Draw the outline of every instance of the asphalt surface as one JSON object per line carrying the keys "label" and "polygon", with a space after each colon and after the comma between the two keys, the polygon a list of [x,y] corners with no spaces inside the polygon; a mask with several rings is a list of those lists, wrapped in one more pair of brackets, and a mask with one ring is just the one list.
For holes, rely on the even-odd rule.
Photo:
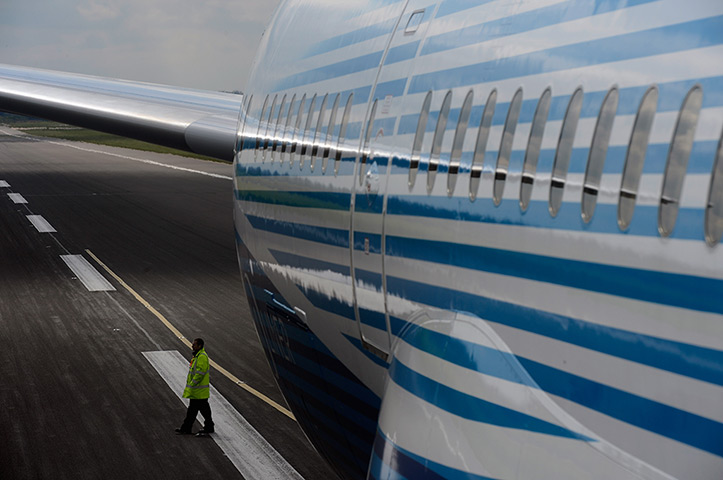
{"label": "asphalt surface", "polygon": [[[79,143],[7,136],[1,132],[19,133],[0,126],[0,181],[9,182],[10,188],[0,188],[0,427],[0,479],[31,478],[79,479],[184,478],[243,478],[214,441],[174,435],[186,409],[141,353],[146,351],[177,350],[190,359],[191,351],[135,297],[101,269],[89,254],[89,250],[188,338],[203,337],[210,357],[241,380],[282,405],[286,405],[275,383],[256,334],[244,295],[234,248],[231,180],[139,162],[130,157],[231,177],[231,165]],[[212,370],[212,384],[304,478],[336,478],[292,420]],[[59,257],[65,254],[83,255],[117,290],[109,292],[90,292]],[[39,234],[26,215],[42,215],[57,232]],[[19,192],[29,203],[16,205],[6,194]]]}

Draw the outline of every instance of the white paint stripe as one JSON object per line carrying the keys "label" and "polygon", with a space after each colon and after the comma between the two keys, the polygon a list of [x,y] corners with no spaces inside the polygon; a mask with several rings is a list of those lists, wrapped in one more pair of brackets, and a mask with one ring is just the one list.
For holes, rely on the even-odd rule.
{"label": "white paint stripe", "polygon": [[[210,402],[216,432],[211,436],[246,480],[267,479],[304,479],[233,407],[215,388],[211,386],[209,403]],[[167,384],[186,405],[187,401],[182,398],[188,362],[178,351],[143,352],[143,354]]]}
{"label": "white paint stripe", "polygon": [[0,188],[6,188],[10,187],[9,183],[7,181],[1,180],[0,181]]}
{"label": "white paint stripe", "polygon": [[104,278],[82,255],[60,255],[62,259],[89,291],[115,291],[113,285]]}
{"label": "white paint stripe", "polygon": [[8,193],[8,197],[16,204],[26,204],[28,203],[21,194],[17,193]]}
{"label": "white paint stripe", "polygon": [[50,225],[48,221],[44,219],[41,215],[26,215],[27,218],[40,233],[53,233],[57,231]]}
{"label": "white paint stripe", "polygon": [[[181,171],[217,178],[228,180],[233,180],[233,177],[229,176],[211,173],[193,169],[166,164],[150,160],[137,158],[125,155],[118,154],[105,151],[80,147],[69,143],[46,140],[46,143],[67,147],[86,152],[111,156],[148,164]],[[21,138],[27,138],[27,135],[17,135],[4,130],[0,130],[1,133],[11,136]]]}

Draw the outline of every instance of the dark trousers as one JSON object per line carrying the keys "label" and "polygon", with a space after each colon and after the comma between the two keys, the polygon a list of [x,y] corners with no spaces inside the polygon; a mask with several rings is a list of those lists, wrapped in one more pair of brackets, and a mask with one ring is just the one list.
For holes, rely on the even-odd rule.
{"label": "dark trousers", "polygon": [[187,432],[191,432],[193,424],[199,411],[202,415],[204,419],[204,430],[213,430],[214,426],[211,415],[211,411],[208,399],[190,399],[186,417],[180,429]]}

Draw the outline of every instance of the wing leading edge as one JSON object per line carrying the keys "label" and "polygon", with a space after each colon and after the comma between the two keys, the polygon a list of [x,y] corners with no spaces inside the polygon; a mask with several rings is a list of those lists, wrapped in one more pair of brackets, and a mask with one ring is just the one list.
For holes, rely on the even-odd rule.
{"label": "wing leading edge", "polygon": [[239,95],[96,77],[0,64],[0,111],[29,115],[147,141],[232,162],[238,115],[243,97]]}

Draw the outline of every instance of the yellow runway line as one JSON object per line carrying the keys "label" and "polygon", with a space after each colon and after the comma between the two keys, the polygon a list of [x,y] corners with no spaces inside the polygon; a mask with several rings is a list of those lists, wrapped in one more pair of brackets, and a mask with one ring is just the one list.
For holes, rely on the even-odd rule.
{"label": "yellow runway line", "polygon": [[[140,302],[146,308],[154,315],[179,339],[188,347],[191,348],[191,342],[169,321],[116,274],[88,249],[84,251],[90,256],[110,275]],[[265,402],[293,420],[296,420],[292,412],[247,384],[216,363],[211,359],[210,363],[216,370],[240,387]]]}

